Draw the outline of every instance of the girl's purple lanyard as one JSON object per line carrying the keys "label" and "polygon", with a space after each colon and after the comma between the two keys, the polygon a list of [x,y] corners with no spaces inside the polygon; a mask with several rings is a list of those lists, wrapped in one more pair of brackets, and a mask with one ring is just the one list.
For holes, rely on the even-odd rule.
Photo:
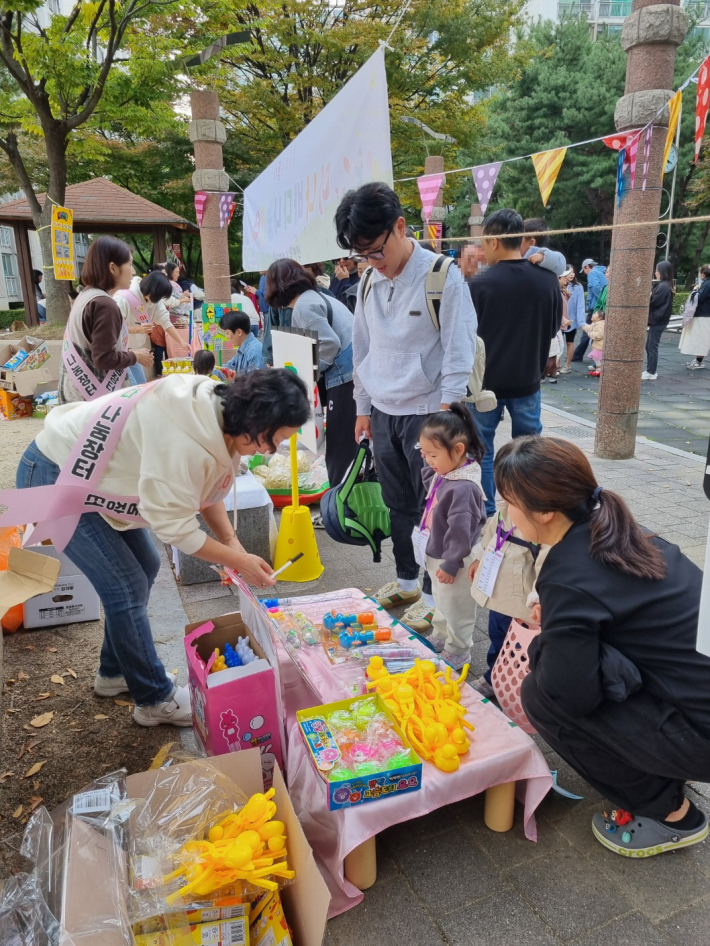
{"label": "girl's purple lanyard", "polygon": [[495,552],[498,552],[503,546],[515,529],[515,525],[508,531],[503,534],[502,523],[502,519],[500,519],[497,526]]}
{"label": "girl's purple lanyard", "polygon": [[431,510],[437,490],[443,481],[443,477],[437,474],[437,478],[433,486],[426,503],[425,508],[420,525],[420,531],[425,531],[427,520]]}

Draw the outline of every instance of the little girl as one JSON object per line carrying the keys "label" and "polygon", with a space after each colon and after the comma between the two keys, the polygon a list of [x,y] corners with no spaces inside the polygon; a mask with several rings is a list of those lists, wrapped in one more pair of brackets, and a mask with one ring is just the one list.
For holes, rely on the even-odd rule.
{"label": "little girl", "polygon": [[484,497],[480,488],[480,462],[485,449],[464,403],[453,403],[449,410],[435,414],[424,424],[419,437],[421,452],[426,465],[421,472],[428,494],[424,514],[419,528],[414,531],[413,542],[419,564],[426,567],[432,579],[433,592],[436,608],[432,623],[431,643],[445,661],[457,670],[470,661],[476,610],[471,600],[467,572],[472,560],[470,552],[476,543],[486,520]]}
{"label": "little girl", "polygon": [[594,368],[591,368],[589,374],[596,377],[600,376],[600,370],[603,359],[604,338],[605,328],[605,313],[602,311],[597,311],[593,314],[591,324],[586,324],[582,326],[583,330],[590,336],[592,350],[590,353],[590,357],[594,363]]}

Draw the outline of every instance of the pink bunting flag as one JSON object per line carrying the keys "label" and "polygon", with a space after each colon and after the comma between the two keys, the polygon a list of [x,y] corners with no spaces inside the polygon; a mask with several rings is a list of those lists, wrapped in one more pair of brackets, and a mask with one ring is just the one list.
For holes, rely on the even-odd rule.
{"label": "pink bunting flag", "polygon": [[606,146],[614,150],[626,149],[627,153],[626,163],[629,163],[628,153],[629,147],[634,136],[639,136],[643,129],[636,129],[602,137],[602,140]]}
{"label": "pink bunting flag", "polygon": [[208,198],[207,192],[203,191],[198,191],[195,195],[195,207],[198,226],[201,228],[204,215],[205,206]]}
{"label": "pink bunting flag", "polygon": [[710,104],[710,56],[708,56],[703,63],[698,74],[698,80],[696,104],[695,137],[695,164],[698,160],[702,141],[704,135],[708,111]]}
{"label": "pink bunting flag", "polygon": [[236,194],[233,192],[227,192],[220,194],[219,204],[220,226],[222,228],[230,223],[235,205],[235,198]]}
{"label": "pink bunting flag", "polygon": [[637,153],[642,132],[640,131],[632,138],[631,138],[626,148],[626,161],[629,165],[630,171],[630,177],[631,189],[633,190],[635,186],[635,180],[637,157]]}
{"label": "pink bunting flag", "polygon": [[650,156],[651,144],[653,132],[653,124],[651,121],[645,130],[644,150],[643,165],[642,192],[645,192],[647,183],[647,178]]}
{"label": "pink bunting flag", "polygon": [[485,214],[491,199],[493,191],[502,162],[494,162],[486,165],[474,167],[472,171],[473,178],[482,214]]}
{"label": "pink bunting flag", "polygon": [[433,209],[445,178],[444,172],[420,177],[417,180],[425,218],[425,222],[428,224]]}

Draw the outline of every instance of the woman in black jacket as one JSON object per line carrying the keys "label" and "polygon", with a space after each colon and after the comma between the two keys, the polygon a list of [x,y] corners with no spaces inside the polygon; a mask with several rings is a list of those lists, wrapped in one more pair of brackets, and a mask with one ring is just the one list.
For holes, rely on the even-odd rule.
{"label": "woman in black jacket", "polygon": [[551,546],[536,583],[540,600],[533,617],[543,628],[528,650],[530,671],[522,686],[522,707],[539,734],[616,808],[593,815],[592,832],[608,848],[627,857],[644,857],[697,843],[708,835],[708,819],[683,793],[686,780],[710,781],[710,658],[696,651],[702,572],[675,546],[640,529],[621,497],[598,486],[586,456],[573,444],[562,439],[529,436],[513,439],[499,450],[495,460],[495,485],[509,507],[509,515],[524,540]]}
{"label": "woman in black jacket", "polygon": [[703,265],[700,269],[700,285],[695,287],[689,298],[689,303],[695,295],[696,308],[693,318],[683,327],[679,345],[681,353],[695,356],[693,360],[685,366],[693,371],[705,367],[704,360],[710,350],[710,265]]}
{"label": "woman in black jacket", "polygon": [[658,264],[654,277],[659,281],[652,289],[649,310],[646,349],[646,370],[642,374],[642,380],[657,380],[658,350],[661,336],[668,324],[672,315],[674,290],[672,283],[673,277],[671,264],[667,261],[663,261]]}

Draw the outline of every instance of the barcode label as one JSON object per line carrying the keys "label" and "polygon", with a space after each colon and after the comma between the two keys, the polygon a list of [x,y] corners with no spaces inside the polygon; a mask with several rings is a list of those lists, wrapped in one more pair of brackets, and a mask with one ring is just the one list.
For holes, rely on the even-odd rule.
{"label": "barcode label", "polygon": [[227,928],[229,932],[229,939],[224,941],[231,946],[245,946],[245,922],[244,918],[239,920],[234,920],[227,924],[223,924],[223,928]]}
{"label": "barcode label", "polygon": [[238,904],[233,906],[220,909],[220,918],[226,920],[238,917],[245,917],[247,910],[246,904]]}
{"label": "barcode label", "polygon": [[80,793],[74,796],[72,807],[74,813],[86,814],[98,812],[106,812],[110,811],[112,802],[112,794],[110,790],[106,789]]}

